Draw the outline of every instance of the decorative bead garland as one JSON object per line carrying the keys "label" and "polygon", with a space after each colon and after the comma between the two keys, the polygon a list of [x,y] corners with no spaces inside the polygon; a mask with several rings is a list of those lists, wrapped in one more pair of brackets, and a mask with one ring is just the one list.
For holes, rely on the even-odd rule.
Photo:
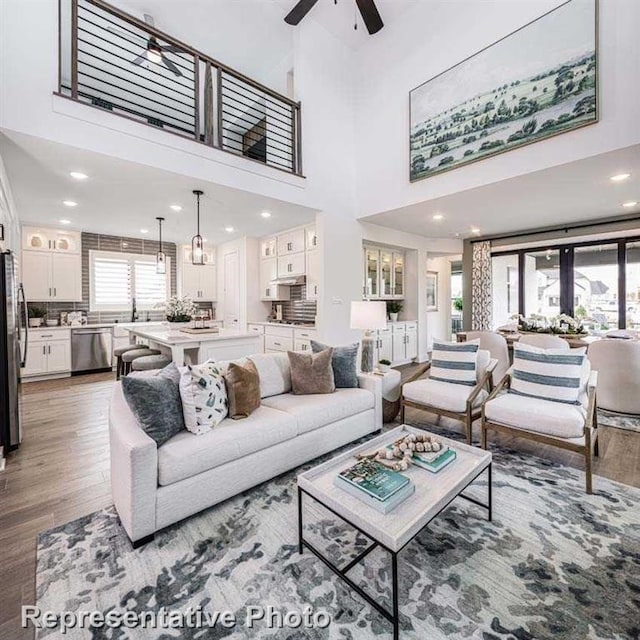
{"label": "decorative bead garland", "polygon": [[394,442],[392,449],[383,448],[378,451],[371,454],[362,454],[357,456],[358,459],[371,459],[395,471],[406,471],[412,463],[414,453],[431,452],[439,452],[442,448],[442,444],[428,435],[418,434],[408,434],[408,435]]}

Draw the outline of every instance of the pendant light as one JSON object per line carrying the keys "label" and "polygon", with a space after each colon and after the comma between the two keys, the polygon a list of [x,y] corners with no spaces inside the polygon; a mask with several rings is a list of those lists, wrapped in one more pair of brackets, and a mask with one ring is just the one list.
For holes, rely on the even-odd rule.
{"label": "pendant light", "polygon": [[192,265],[204,265],[204,244],[202,236],[200,234],[200,196],[203,195],[203,191],[199,190],[195,190],[192,192],[196,195],[197,201],[197,233],[192,239]]}
{"label": "pendant light", "polygon": [[166,274],[166,255],[163,251],[162,238],[162,224],[166,218],[163,217],[155,217],[158,221],[159,231],[159,249],[156,255],[156,270],[157,274]]}

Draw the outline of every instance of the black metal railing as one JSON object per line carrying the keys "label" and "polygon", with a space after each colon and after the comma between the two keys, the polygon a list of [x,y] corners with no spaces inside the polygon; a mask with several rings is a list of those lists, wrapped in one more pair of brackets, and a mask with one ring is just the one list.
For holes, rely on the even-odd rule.
{"label": "black metal railing", "polygon": [[131,16],[101,0],[59,0],[59,94],[73,99],[259,162],[290,173],[302,175],[300,131],[300,104],[254,81],[146,23]]}

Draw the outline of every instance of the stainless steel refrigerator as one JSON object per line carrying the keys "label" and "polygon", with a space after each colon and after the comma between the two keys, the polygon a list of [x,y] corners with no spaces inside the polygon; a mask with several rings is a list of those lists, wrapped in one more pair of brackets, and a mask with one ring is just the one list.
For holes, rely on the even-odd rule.
{"label": "stainless steel refrigerator", "polygon": [[10,252],[2,252],[0,256],[0,446],[3,446],[5,454],[19,446],[21,439],[19,396],[20,390],[20,368],[25,365],[28,336],[27,305],[22,286],[16,282],[16,256]]}

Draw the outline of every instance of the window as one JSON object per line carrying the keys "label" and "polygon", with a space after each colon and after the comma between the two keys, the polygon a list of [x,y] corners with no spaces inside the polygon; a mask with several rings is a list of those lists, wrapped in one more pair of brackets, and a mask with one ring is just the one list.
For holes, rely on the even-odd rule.
{"label": "window", "polygon": [[560,314],[560,289],[561,285],[560,276],[559,250],[555,249],[547,249],[549,250],[528,252],[524,256],[524,295],[525,299],[524,310],[527,317],[534,315],[540,315],[550,318]]}
{"label": "window", "polygon": [[160,303],[164,303],[170,294],[170,267],[165,274],[157,274],[155,255],[128,254],[116,252],[89,251],[90,273],[90,311],[121,311],[131,309],[134,297],[138,310],[151,309]]}
{"label": "window", "polygon": [[519,270],[517,253],[508,255],[496,256],[492,258],[492,292],[493,314],[493,326],[496,328],[509,323],[511,317],[519,313]]}

